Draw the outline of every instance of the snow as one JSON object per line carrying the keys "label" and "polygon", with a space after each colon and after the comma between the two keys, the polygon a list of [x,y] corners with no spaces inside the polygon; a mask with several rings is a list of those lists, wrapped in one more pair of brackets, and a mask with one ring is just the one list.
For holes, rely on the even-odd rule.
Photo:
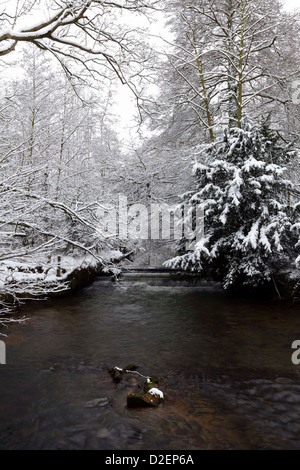
{"label": "snow", "polygon": [[257,244],[259,229],[259,220],[252,225],[251,229],[248,234],[245,238],[243,243],[246,245],[250,244],[255,250],[257,248]]}
{"label": "snow", "polygon": [[[44,259],[37,259],[30,262],[26,260],[4,260],[0,262],[0,289],[4,291],[11,286],[17,287],[21,289],[23,284],[24,289],[28,288],[32,291],[34,285],[47,288],[47,286],[63,284],[71,273],[77,269],[92,268],[96,268],[99,264],[98,260],[92,256],[88,255],[84,256],[73,256],[61,255],[58,260],[58,256],[52,257],[51,261]],[[102,258],[107,265],[103,269],[104,272],[117,274],[121,271],[111,264],[111,260],[120,259],[123,255],[119,250],[108,251],[103,254]]]}
{"label": "snow", "polygon": [[[174,268],[180,268],[201,273],[206,266],[218,267],[219,260],[224,263],[227,272],[223,279],[223,286],[226,288],[232,285],[239,279],[246,285],[256,286],[271,279],[277,264],[279,268],[296,263],[297,268],[300,264],[299,248],[300,244],[300,225],[297,204],[290,205],[287,196],[293,188],[292,180],[284,179],[283,175],[286,171],[285,165],[288,160],[289,146],[282,144],[279,148],[275,138],[266,139],[266,134],[255,128],[248,130],[240,129],[225,131],[223,144],[212,155],[210,151],[204,161],[209,162],[205,165],[198,163],[194,165],[194,175],[197,180],[197,193],[187,194],[184,200],[187,204],[191,201],[200,205],[205,210],[205,237],[201,243],[196,245],[194,251],[190,251],[169,261],[164,265]],[[222,259],[225,253],[226,261]],[[268,134],[273,135],[270,129]]]}
{"label": "snow", "polygon": [[260,234],[260,238],[259,242],[262,244],[266,251],[267,251],[271,253],[272,251],[271,245],[266,235],[266,229],[263,227],[261,230]]}
{"label": "snow", "polygon": [[254,168],[262,168],[266,165],[264,161],[259,161],[252,156],[245,162],[244,167],[245,171],[249,172]]}
{"label": "snow", "polygon": [[164,395],[162,391],[161,391],[157,388],[153,388],[149,390],[148,393],[152,395],[157,395],[162,399],[164,399]]}

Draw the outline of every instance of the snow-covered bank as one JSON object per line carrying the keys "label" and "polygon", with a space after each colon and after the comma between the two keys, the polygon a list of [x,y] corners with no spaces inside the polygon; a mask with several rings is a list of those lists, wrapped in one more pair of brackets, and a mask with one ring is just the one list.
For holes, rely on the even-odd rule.
{"label": "snow-covered bank", "polygon": [[127,256],[127,255],[118,250],[112,250],[104,253],[98,258],[87,255],[83,256],[56,255],[41,261],[32,259],[30,262],[23,260],[5,260],[0,263],[0,327],[9,323],[24,321],[24,318],[16,318],[14,315],[22,303],[28,300],[49,298],[64,294],[87,285],[98,275],[105,274],[117,275],[121,271],[116,265]]}

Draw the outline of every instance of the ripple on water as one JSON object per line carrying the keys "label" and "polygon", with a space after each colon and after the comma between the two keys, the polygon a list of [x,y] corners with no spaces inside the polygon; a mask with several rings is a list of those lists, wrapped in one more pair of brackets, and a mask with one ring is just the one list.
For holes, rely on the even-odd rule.
{"label": "ripple on water", "polygon": [[[298,417],[300,397],[299,375],[290,360],[292,342],[297,338],[298,320],[290,306],[254,300],[233,299],[209,288],[155,286],[129,282],[117,287],[96,282],[93,286],[71,297],[44,304],[25,306],[24,313],[32,319],[26,324],[11,326],[7,340],[8,365],[1,372],[0,395],[0,449],[26,448],[42,449],[233,449],[300,448],[300,427]],[[141,374],[160,376],[160,387],[166,395],[165,403],[156,409],[130,410],[126,408],[126,395],[139,388],[139,382],[126,377],[120,384],[113,383],[105,368],[117,366],[122,367],[131,362],[138,364]],[[92,402],[96,406],[85,406]]]}

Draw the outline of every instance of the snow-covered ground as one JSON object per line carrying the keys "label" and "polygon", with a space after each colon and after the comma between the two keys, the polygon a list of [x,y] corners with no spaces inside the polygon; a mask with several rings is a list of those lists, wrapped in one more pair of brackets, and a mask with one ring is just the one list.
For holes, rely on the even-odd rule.
{"label": "snow-covered ground", "polygon": [[24,300],[32,298],[43,298],[52,294],[69,290],[70,287],[67,281],[74,271],[90,268],[112,274],[118,274],[120,270],[115,263],[124,258],[124,254],[117,249],[101,253],[98,258],[88,255],[82,256],[77,253],[73,256],[67,255],[58,255],[43,259],[31,259],[30,261],[22,259],[16,260],[7,260],[0,262],[0,326],[15,321],[23,321],[23,319],[16,320],[11,316],[17,306]]}
{"label": "snow-covered ground", "polygon": [[[42,262],[30,262],[21,260],[17,261],[13,260],[2,261],[0,264],[0,293],[7,285],[18,284],[24,284],[41,282],[47,284],[60,283],[66,280],[71,273],[76,269],[95,268],[99,265],[99,261],[95,258],[91,256],[57,256],[49,260]],[[114,270],[111,261],[122,257],[124,255],[119,251],[113,251],[107,253],[101,257],[107,265],[104,269],[108,272]]]}

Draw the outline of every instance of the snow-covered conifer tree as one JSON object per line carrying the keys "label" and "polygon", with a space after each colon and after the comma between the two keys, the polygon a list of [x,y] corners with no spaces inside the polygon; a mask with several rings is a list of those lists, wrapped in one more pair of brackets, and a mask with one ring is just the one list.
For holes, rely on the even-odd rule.
{"label": "snow-covered conifer tree", "polygon": [[293,185],[287,175],[287,170],[296,155],[291,146],[281,143],[280,139],[270,128],[268,122],[257,128],[252,124],[244,122],[242,128],[230,128],[224,132],[223,141],[216,151],[213,145],[207,150],[205,164],[196,162],[194,169],[197,185],[196,191],[186,196],[185,203],[198,204],[205,210],[205,233],[202,239],[198,241],[193,251],[187,252],[169,261],[167,265],[200,273],[207,265],[213,267],[222,278],[225,289],[234,285],[247,285],[256,286],[269,281],[280,271],[297,258],[296,212],[292,197]]}

